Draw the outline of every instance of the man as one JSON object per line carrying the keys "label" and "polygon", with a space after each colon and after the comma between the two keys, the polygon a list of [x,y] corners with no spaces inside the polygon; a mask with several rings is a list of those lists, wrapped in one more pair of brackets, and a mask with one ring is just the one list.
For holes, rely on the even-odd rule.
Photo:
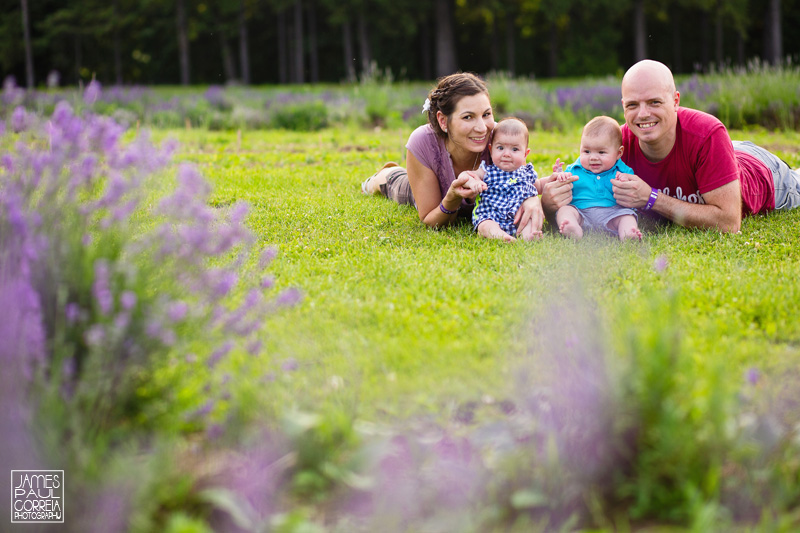
{"label": "man", "polygon": [[[680,94],[676,89],[671,71],[662,63],[645,59],[629,69],[622,81],[622,101],[626,123],[623,127],[624,162],[634,169],[635,175],[620,176],[612,181],[614,196],[619,205],[656,213],[676,223],[689,227],[709,228],[735,233],[740,228],[742,215],[800,207],[800,175],[774,155],[749,142],[731,141],[723,124],[714,117],[699,111],[679,107]],[[571,201],[571,183],[559,182],[550,186],[542,196],[543,209],[551,219],[556,210]]]}
{"label": "man", "polygon": [[800,175],[771,153],[749,142],[731,141],[723,124],[713,116],[693,109],[679,107],[680,94],[676,89],[671,71],[664,64],[650,60],[644,60],[632,66],[622,80],[622,103],[626,122],[623,128],[623,161],[634,169],[635,175],[620,176],[612,181],[614,196],[620,206],[650,210],[678,224],[689,227],[710,228],[725,232],[738,232],[743,215],[768,212],[777,209],[789,209],[800,206]]}

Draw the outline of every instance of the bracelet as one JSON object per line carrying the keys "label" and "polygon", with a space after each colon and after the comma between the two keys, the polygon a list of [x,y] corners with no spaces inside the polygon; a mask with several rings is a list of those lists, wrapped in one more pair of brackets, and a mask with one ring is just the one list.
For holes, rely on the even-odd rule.
{"label": "bracelet", "polygon": [[646,204],[643,209],[643,210],[647,211],[652,209],[659,194],[659,190],[655,188],[652,188],[651,191],[650,196]]}
{"label": "bracelet", "polygon": [[444,204],[440,202],[439,207],[440,211],[446,214],[451,215],[456,213],[458,211],[456,210],[450,210],[444,207],[443,205]]}

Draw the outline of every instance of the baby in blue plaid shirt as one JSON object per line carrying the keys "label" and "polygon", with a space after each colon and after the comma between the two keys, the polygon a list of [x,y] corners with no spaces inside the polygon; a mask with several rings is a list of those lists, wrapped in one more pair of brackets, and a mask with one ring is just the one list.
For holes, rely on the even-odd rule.
{"label": "baby in blue plaid shirt", "polygon": [[[483,162],[477,171],[467,171],[471,179],[464,186],[480,193],[473,214],[473,224],[477,232],[483,237],[514,241],[517,229],[514,223],[517,212],[521,204],[528,198],[537,196],[537,191],[534,185],[537,175],[532,164],[525,161],[530,151],[528,147],[528,129],[524,122],[515,118],[505,118],[494,127],[491,145],[492,164],[487,166]],[[525,241],[542,236],[541,227],[535,227],[532,219],[520,232]]]}

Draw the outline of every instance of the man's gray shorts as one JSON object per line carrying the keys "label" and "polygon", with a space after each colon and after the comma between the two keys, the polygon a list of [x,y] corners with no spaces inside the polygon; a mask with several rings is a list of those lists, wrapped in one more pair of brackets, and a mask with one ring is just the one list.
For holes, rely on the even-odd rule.
{"label": "man's gray shorts", "polygon": [[591,207],[578,210],[582,217],[582,228],[585,230],[603,231],[617,235],[617,232],[613,231],[608,227],[608,223],[615,218],[625,215],[632,215],[638,218],[636,212],[632,209],[619,206],[611,206],[609,207]]}
{"label": "man's gray shorts", "polygon": [[793,209],[800,206],[800,173],[792,169],[783,161],[773,154],[749,141],[733,141],[733,149],[752,155],[765,164],[771,171],[775,187],[775,210]]}

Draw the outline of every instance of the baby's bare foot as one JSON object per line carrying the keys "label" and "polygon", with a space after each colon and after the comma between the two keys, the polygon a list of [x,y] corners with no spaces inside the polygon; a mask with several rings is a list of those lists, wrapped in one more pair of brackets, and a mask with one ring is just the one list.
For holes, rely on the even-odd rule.
{"label": "baby's bare foot", "polygon": [[620,240],[635,239],[641,241],[643,236],[641,232],[638,227],[629,228],[626,232],[619,233]]}
{"label": "baby's bare foot", "polygon": [[563,236],[571,238],[576,239],[576,240],[582,238],[583,234],[582,228],[578,225],[573,223],[569,220],[564,220],[559,227],[559,231]]}

